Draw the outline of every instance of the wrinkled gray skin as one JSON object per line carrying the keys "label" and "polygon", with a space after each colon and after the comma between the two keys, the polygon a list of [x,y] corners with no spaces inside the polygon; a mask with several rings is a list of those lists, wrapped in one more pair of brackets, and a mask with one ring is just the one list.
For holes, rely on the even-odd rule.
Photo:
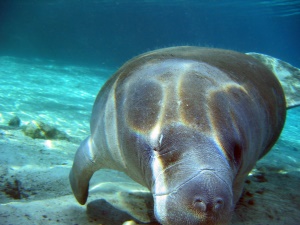
{"label": "wrinkled gray skin", "polygon": [[153,195],[155,217],[163,225],[229,224],[235,205],[241,194],[245,178],[260,157],[266,154],[277,140],[284,124],[286,113],[285,100],[282,88],[273,73],[257,60],[244,54],[226,50],[191,47],[175,47],[150,52],[137,57],[128,62],[116,72],[100,91],[94,105],[91,121],[91,134],[78,149],[70,175],[70,182],[75,196],[80,204],[85,204],[88,194],[89,181],[94,172],[102,168],[109,168],[122,171],[141,184],[149,188]]}

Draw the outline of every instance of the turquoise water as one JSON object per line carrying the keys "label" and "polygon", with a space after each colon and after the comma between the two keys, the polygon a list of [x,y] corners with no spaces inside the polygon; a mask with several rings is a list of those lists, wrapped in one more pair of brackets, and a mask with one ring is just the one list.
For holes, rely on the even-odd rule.
{"label": "turquoise water", "polygon": [[115,72],[111,69],[99,68],[87,68],[75,66],[57,66],[54,62],[38,60],[37,61],[27,60],[10,57],[0,57],[1,100],[0,107],[0,123],[4,125],[14,116],[18,116],[24,125],[32,120],[42,121],[54,125],[59,129],[66,131],[70,135],[83,139],[89,132],[89,120],[94,100],[99,90],[109,76]]}

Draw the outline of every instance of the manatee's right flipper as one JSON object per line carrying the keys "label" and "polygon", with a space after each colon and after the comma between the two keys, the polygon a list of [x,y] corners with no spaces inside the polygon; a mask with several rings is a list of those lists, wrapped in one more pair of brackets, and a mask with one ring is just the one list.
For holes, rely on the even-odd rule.
{"label": "manatee's right flipper", "polygon": [[85,204],[88,196],[89,182],[94,172],[98,170],[100,168],[99,164],[96,163],[96,155],[94,154],[95,146],[93,150],[93,141],[88,136],[81,144],[76,153],[71,171],[69,175],[69,178],[72,190],[77,200],[81,205]]}
{"label": "manatee's right flipper", "polygon": [[267,66],[277,77],[281,84],[285,93],[287,108],[288,109],[295,107],[300,106],[300,69],[294,67],[288,63],[270,56],[262,54],[252,52],[248,53],[245,53],[257,59]]}

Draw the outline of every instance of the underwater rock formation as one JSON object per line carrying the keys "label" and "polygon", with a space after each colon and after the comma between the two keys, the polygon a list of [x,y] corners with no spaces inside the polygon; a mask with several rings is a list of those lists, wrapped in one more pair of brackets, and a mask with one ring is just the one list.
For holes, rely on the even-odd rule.
{"label": "underwater rock formation", "polygon": [[40,121],[31,121],[31,122],[24,126],[23,126],[22,130],[24,134],[34,139],[41,139],[60,140],[70,140],[70,138],[65,132],[61,131],[54,127],[50,125]]}
{"label": "underwater rock formation", "polygon": [[14,116],[8,123],[9,126],[18,127],[20,126],[21,122],[20,118],[18,116]]}

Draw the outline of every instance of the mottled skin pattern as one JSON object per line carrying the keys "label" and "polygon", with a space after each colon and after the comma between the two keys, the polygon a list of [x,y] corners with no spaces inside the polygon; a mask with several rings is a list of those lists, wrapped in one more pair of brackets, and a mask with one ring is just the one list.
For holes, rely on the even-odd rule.
{"label": "mottled skin pattern", "polygon": [[235,205],[241,194],[245,178],[255,164],[257,160],[267,153],[277,140],[284,124],[286,113],[285,99],[282,88],[273,73],[257,60],[244,54],[226,50],[194,47],[173,47],[143,54],[131,60],[121,67],[104,86],[99,93],[94,105],[91,121],[91,136],[86,139],[77,151],[70,177],[71,185],[75,196],[81,204],[85,204],[88,194],[88,183],[94,172],[101,168],[109,168],[122,171],[141,184],[149,188],[153,195],[155,217],[163,225],[229,224]]}

